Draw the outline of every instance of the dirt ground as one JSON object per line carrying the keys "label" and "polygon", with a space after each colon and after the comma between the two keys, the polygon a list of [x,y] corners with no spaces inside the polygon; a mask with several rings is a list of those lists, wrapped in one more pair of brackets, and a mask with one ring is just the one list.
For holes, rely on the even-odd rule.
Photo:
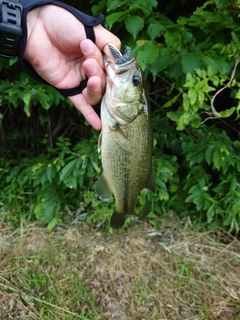
{"label": "dirt ground", "polygon": [[151,319],[188,320],[192,319],[229,320],[240,319],[240,241],[222,230],[200,233],[193,231],[184,231],[174,215],[168,217],[161,228],[154,228],[145,222],[111,234],[96,229],[86,223],[63,225],[50,232],[37,223],[25,224],[14,230],[4,224],[0,225],[0,319],[87,319],[140,320]]}

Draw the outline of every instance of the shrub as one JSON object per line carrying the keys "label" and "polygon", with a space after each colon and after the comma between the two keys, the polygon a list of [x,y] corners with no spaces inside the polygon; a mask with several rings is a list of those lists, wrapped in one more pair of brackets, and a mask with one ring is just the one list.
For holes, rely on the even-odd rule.
{"label": "shrub", "polygon": [[[153,165],[157,187],[156,194],[141,191],[136,210],[137,214],[144,216],[146,204],[150,203],[148,220],[154,224],[159,223],[159,216],[173,209],[181,217],[203,228],[214,228],[218,226],[238,232],[240,221],[240,201],[239,178],[240,161],[238,124],[240,105],[240,84],[238,80],[239,70],[237,63],[240,51],[239,32],[239,2],[227,0],[191,1],[182,0],[178,2],[178,12],[176,13],[174,0],[163,2],[152,1],[102,0],[92,2],[92,13],[96,16],[100,11],[106,15],[105,26],[118,36],[124,45],[130,46],[144,72],[147,79],[146,84],[152,108],[155,147]],[[0,128],[1,132],[0,167],[0,200],[3,212],[15,222],[13,212],[24,214],[43,221],[51,228],[66,217],[66,212],[88,213],[92,222],[109,221],[114,205],[114,200],[107,204],[99,202],[93,191],[93,185],[101,171],[100,161],[97,152],[97,132],[93,133],[66,99],[52,88],[36,83],[20,71],[16,61],[0,59],[1,75],[1,109]],[[9,69],[17,71],[10,74]],[[229,89],[220,91],[224,86]]]}

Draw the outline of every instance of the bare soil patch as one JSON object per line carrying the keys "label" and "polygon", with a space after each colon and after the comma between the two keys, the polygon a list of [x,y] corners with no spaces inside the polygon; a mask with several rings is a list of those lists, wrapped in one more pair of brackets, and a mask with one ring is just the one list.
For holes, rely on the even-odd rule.
{"label": "bare soil patch", "polygon": [[88,224],[71,225],[59,227],[51,232],[35,223],[13,230],[1,224],[0,233],[0,319],[104,319],[123,320],[134,319],[138,320],[151,319],[188,320],[192,319],[229,320],[240,319],[240,241],[223,231],[200,233],[182,230],[180,225],[172,215],[167,219],[163,227],[156,229],[145,223],[111,234],[94,229]]}

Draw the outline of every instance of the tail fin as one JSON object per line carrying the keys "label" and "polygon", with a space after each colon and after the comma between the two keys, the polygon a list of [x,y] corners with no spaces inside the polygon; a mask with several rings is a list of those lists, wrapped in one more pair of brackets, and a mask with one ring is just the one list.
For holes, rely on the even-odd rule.
{"label": "tail fin", "polygon": [[120,213],[116,211],[115,210],[111,218],[110,224],[112,228],[117,229],[121,228],[124,225],[125,219],[124,213]]}

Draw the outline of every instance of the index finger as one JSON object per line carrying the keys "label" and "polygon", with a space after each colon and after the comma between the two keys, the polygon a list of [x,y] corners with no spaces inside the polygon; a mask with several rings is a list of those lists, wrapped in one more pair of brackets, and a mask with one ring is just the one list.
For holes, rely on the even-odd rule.
{"label": "index finger", "polygon": [[87,39],[84,39],[80,44],[80,48],[84,56],[84,58],[85,60],[90,59],[95,59],[98,63],[101,68],[104,69],[102,54],[100,50],[91,40]]}
{"label": "index finger", "polygon": [[101,120],[91,105],[88,103],[82,93],[74,96],[68,97],[74,105],[82,114],[88,122],[93,128],[97,130],[101,130],[102,124],[101,125]]}

